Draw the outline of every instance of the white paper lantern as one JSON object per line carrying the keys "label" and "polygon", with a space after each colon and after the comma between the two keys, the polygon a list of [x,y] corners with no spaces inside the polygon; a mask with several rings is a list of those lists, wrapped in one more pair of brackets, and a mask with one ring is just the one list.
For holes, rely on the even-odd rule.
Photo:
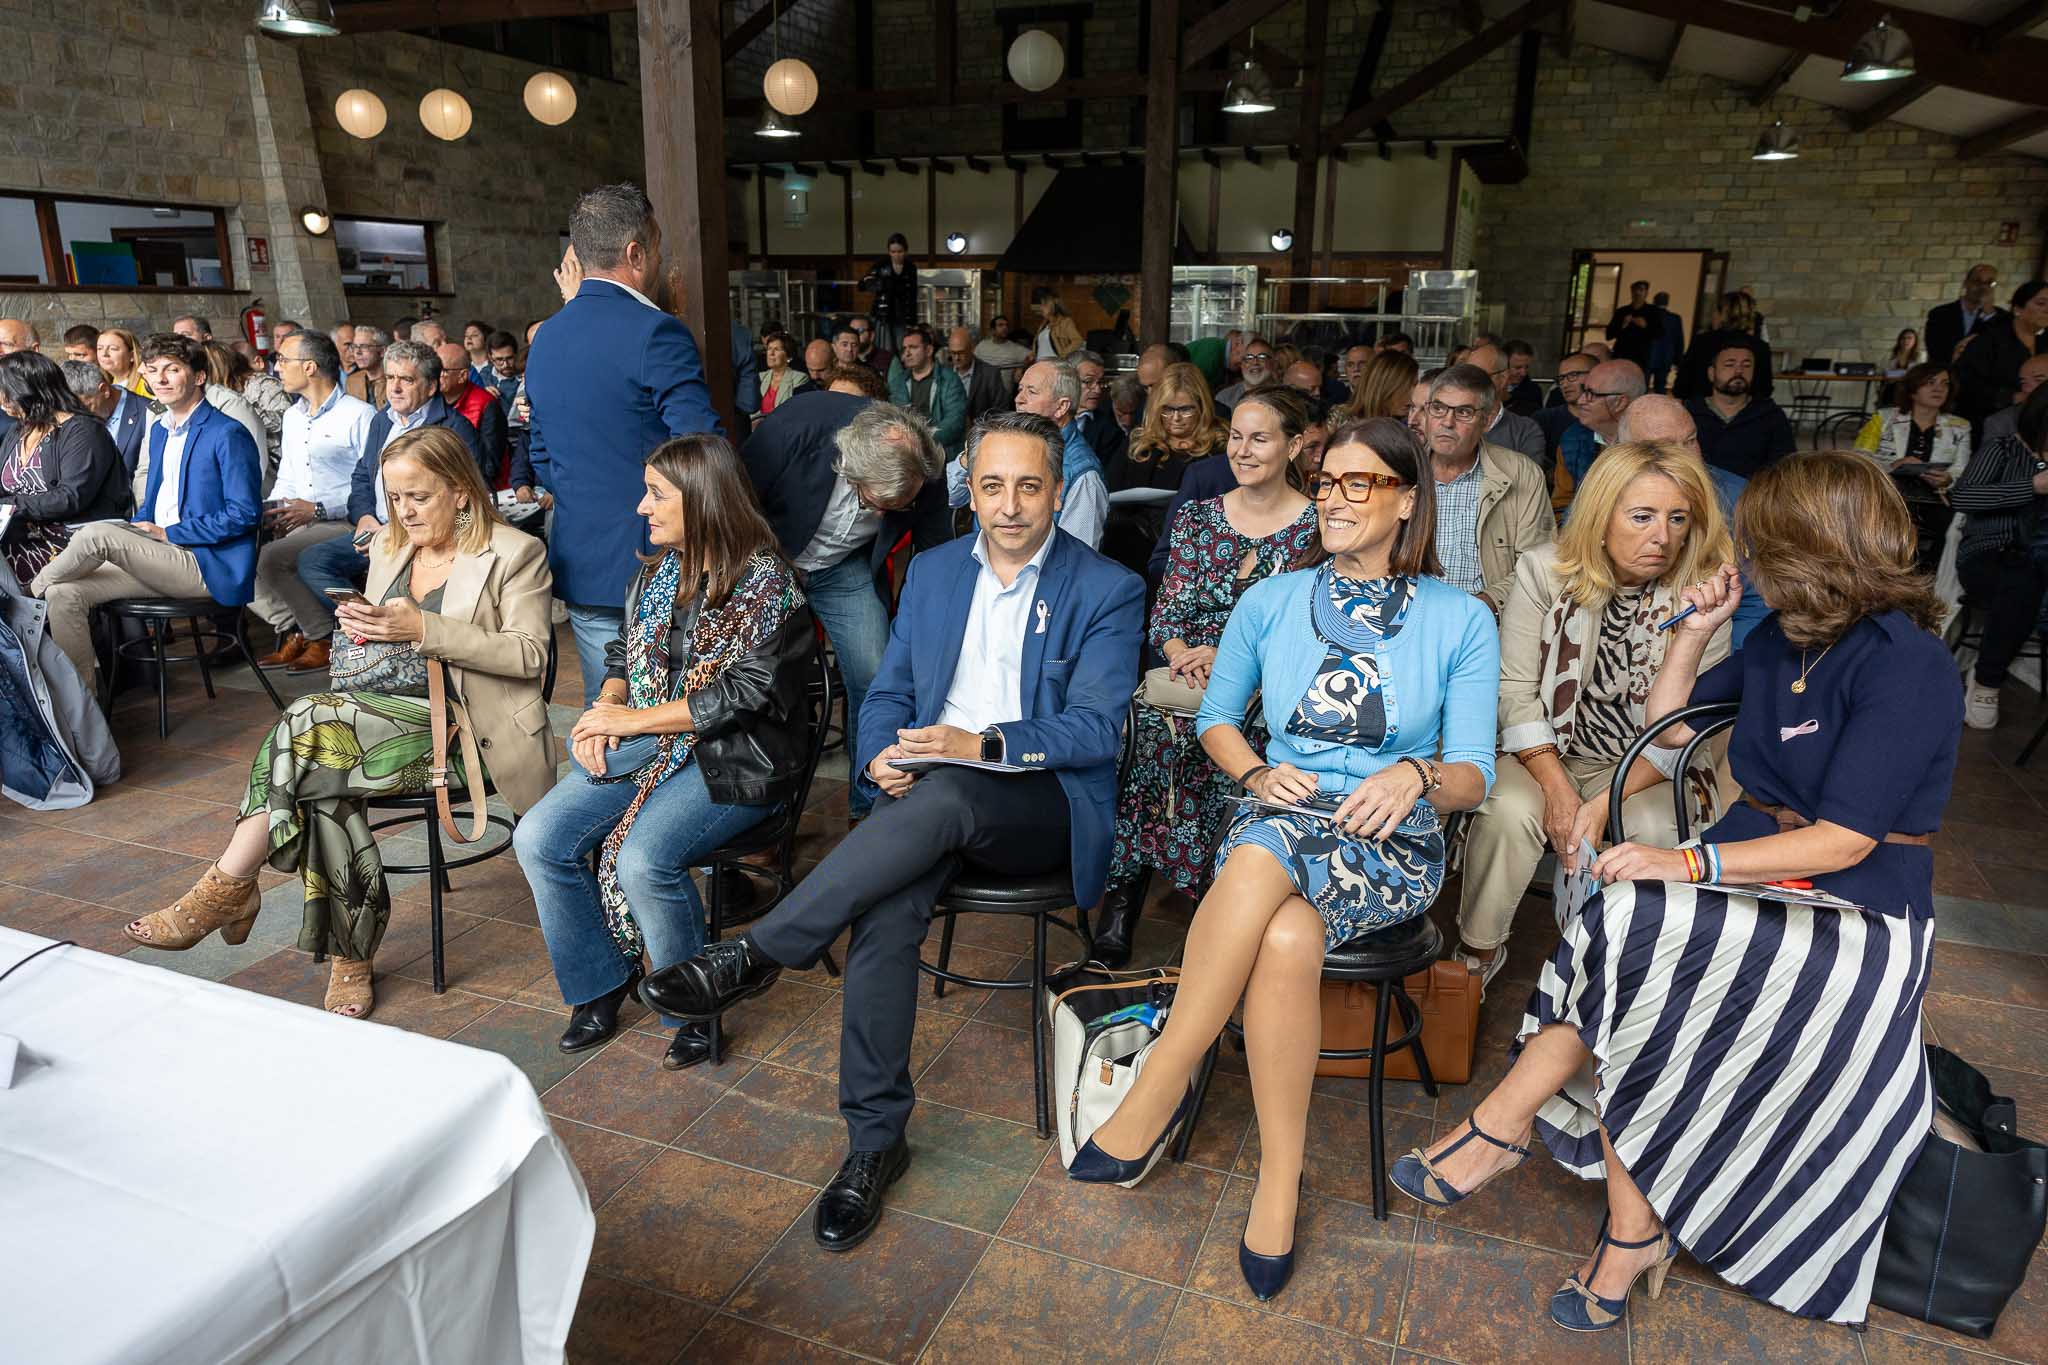
{"label": "white paper lantern", "polygon": [[810,110],[817,100],[819,89],[817,77],[807,63],[797,58],[786,58],[773,62],[764,75],[764,95],[769,105],[781,114],[792,117],[800,116]]}
{"label": "white paper lantern", "polygon": [[468,132],[472,124],[472,111],[467,101],[458,93],[445,87],[433,90],[423,97],[419,110],[421,122],[427,131],[439,139],[452,142],[461,138]]}
{"label": "white paper lantern", "polygon": [[355,88],[344,91],[337,99],[335,109],[337,120],[344,131],[359,139],[367,140],[376,137],[387,124],[387,112],[383,103],[375,94],[365,89]]}
{"label": "white paper lantern", "polygon": [[1064,53],[1059,41],[1042,29],[1031,29],[1020,34],[1012,44],[1007,55],[1007,68],[1013,80],[1026,90],[1035,92],[1047,89],[1059,81],[1064,69]]}
{"label": "white paper lantern", "polygon": [[566,122],[575,114],[577,107],[577,96],[573,85],[562,76],[552,71],[543,71],[533,76],[526,84],[523,97],[526,108],[533,118],[546,125],[557,126]]}

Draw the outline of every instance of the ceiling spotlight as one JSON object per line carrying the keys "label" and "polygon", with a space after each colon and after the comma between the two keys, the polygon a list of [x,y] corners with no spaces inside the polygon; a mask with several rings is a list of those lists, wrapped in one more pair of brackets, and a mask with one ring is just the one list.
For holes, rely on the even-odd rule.
{"label": "ceiling spotlight", "polygon": [[1752,159],[1760,161],[1778,161],[1794,159],[1798,156],[1799,136],[1779,119],[1761,134],[1752,153]]}
{"label": "ceiling spotlight", "polygon": [[1269,241],[1274,251],[1286,251],[1292,247],[1294,240],[1294,235],[1289,228],[1275,228],[1269,235]]}
{"label": "ceiling spotlight", "polygon": [[948,252],[955,255],[963,254],[966,250],[968,245],[968,239],[965,234],[956,231],[948,234],[945,240],[945,245]]}
{"label": "ceiling spotlight", "polygon": [[330,215],[318,207],[308,206],[301,211],[301,221],[307,232],[315,237],[326,235],[331,225]]}
{"label": "ceiling spotlight", "polygon": [[1277,108],[1271,81],[1257,62],[1248,56],[1241,68],[1234,72],[1226,87],[1222,104],[1223,112],[1231,114],[1253,114],[1269,112]]}
{"label": "ceiling spotlight", "polygon": [[1858,39],[1843,67],[1840,79],[1846,82],[1882,82],[1911,76],[1916,71],[1911,39],[1903,30],[1892,28],[1887,14]]}
{"label": "ceiling spotlight", "polygon": [[789,124],[784,122],[773,108],[764,105],[763,116],[754,131],[756,136],[773,139],[787,139],[799,137],[801,132]]}
{"label": "ceiling spotlight", "polygon": [[332,0],[261,0],[256,22],[259,29],[279,35],[301,37],[337,36],[341,31],[336,22]]}

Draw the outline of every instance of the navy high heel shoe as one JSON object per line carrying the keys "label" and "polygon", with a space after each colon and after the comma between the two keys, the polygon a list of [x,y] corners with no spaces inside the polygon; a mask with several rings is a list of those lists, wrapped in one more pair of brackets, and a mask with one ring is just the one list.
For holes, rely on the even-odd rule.
{"label": "navy high heel shoe", "polygon": [[[1430,1157],[1420,1147],[1398,1160],[1389,1171],[1390,1183],[1411,1198],[1433,1207],[1446,1208],[1462,1201],[1494,1177],[1490,1175],[1467,1190],[1460,1190],[1443,1177]],[[1498,1139],[1478,1128],[1475,1120],[1468,1117],[1466,1123],[1470,1130],[1446,1148],[1435,1160],[1443,1160],[1476,1138],[1519,1157],[1515,1164],[1496,1171],[1494,1176],[1518,1168],[1530,1155],[1530,1148]]]}
{"label": "navy high heel shoe", "polygon": [[1178,1132],[1189,1111],[1193,1096],[1191,1091],[1185,1095],[1160,1136],[1140,1157],[1129,1160],[1116,1159],[1100,1149],[1091,1137],[1076,1153],[1068,1169],[1070,1179],[1092,1183],[1110,1183],[1131,1187],[1139,1183],[1159,1159]]}
{"label": "navy high heel shoe", "polygon": [[1283,1289],[1291,1277],[1295,1256],[1292,1249],[1281,1255],[1273,1256],[1252,1252],[1241,1236],[1238,1260],[1243,1278],[1259,1301],[1270,1301]]}
{"label": "navy high heel shoe", "polygon": [[[1604,1219],[1592,1269],[1583,1281],[1574,1273],[1552,1297],[1549,1315],[1556,1324],[1569,1330],[1584,1332],[1607,1330],[1619,1324],[1636,1280],[1648,1274],[1648,1295],[1652,1300],[1658,1297],[1667,1274],[1680,1248],[1665,1228],[1652,1238],[1634,1242],[1623,1242],[1609,1236],[1607,1223]],[[1638,1271],[1620,1297],[1609,1299],[1598,1296],[1590,1287],[1590,1281],[1596,1275],[1605,1250],[1609,1246],[1624,1250],[1635,1250],[1653,1246],[1660,1247],[1661,1258]]]}

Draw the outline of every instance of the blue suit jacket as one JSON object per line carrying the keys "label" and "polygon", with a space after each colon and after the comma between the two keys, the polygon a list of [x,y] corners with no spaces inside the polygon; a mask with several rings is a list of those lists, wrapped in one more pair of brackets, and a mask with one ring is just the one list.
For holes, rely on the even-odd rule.
{"label": "blue suit jacket", "polygon": [[[225,606],[242,606],[252,601],[262,506],[262,458],[246,428],[202,400],[191,416],[181,466],[178,492],[180,521],[165,530],[168,542],[195,555],[210,596]],[[163,477],[168,431],[159,423],[150,433],[150,467],[143,503],[131,520],[151,522]]]}
{"label": "blue suit jacket", "polygon": [[678,319],[639,302],[610,281],[593,278],[535,334],[526,369],[527,393],[532,415],[528,451],[535,476],[557,499],[550,551],[557,595],[572,604],[617,609],[638,566],[637,553],[647,548],[643,522],[633,511],[643,494],[642,471],[646,456],[670,437],[699,433],[723,434],[694,338]]}
{"label": "blue suit jacket", "polygon": [[[393,424],[393,416],[388,407],[378,409],[366,434],[364,450],[352,475],[347,511],[348,522],[352,526],[368,515],[385,521],[387,509],[378,503],[375,495],[376,479],[383,448],[389,439]],[[448,408],[440,396],[436,393],[427,402],[423,425],[438,425],[446,427],[461,439],[477,460],[480,469],[485,465],[478,430],[460,413]]]}
{"label": "blue suit jacket", "polygon": [[127,475],[131,482],[139,459],[142,439],[147,425],[148,401],[127,390],[119,390],[114,425],[110,431]]}
{"label": "blue suit jacket", "polygon": [[[1056,772],[1070,808],[1072,877],[1076,906],[1093,908],[1104,892],[1113,838],[1121,733],[1137,681],[1145,589],[1142,580],[1064,531],[1054,530],[1055,542],[1041,570],[1037,601],[1047,609],[1043,631],[1028,623],[1019,672],[1023,717],[1001,723],[1007,763]],[[971,554],[974,539],[962,537],[914,558],[881,664],[860,713],[854,773],[869,792],[877,790],[866,768],[900,729],[933,725],[941,714],[957,666],[980,566]],[[1038,621],[1036,606],[1026,621]]]}

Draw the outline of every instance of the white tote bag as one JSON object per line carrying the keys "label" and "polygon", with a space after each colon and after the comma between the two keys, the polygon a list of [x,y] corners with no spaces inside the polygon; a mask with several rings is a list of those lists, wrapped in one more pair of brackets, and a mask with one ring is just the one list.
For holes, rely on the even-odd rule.
{"label": "white tote bag", "polygon": [[[1055,974],[1063,983],[1080,980],[1056,992],[1047,990],[1045,1003],[1053,1039],[1054,1103],[1062,1167],[1070,1167],[1078,1149],[1115,1110],[1137,1078],[1165,1023],[1179,975],[1175,967],[1117,973],[1091,967]],[[1136,1185],[1152,1167],[1149,1162],[1145,1171],[1123,1185]]]}

